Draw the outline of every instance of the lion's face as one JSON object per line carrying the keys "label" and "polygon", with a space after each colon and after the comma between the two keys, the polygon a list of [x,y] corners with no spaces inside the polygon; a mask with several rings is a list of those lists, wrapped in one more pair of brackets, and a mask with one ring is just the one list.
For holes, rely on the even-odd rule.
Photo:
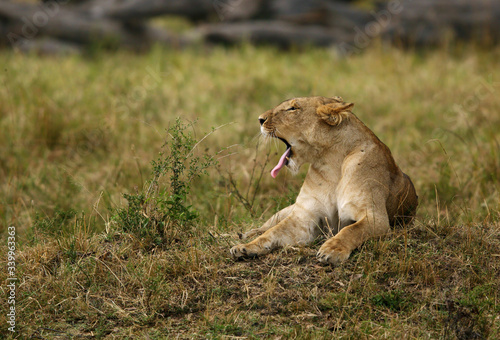
{"label": "lion's face", "polygon": [[280,160],[278,164],[273,170],[271,174],[275,177],[280,169],[286,165],[292,172],[296,172],[302,164],[314,162],[321,153],[323,149],[331,144],[331,140],[328,139],[328,132],[342,121],[342,114],[345,114],[354,104],[344,103],[340,97],[329,98],[321,97],[305,97],[303,98],[296,98],[288,100],[259,116],[262,135],[277,138],[284,142],[287,148]]}

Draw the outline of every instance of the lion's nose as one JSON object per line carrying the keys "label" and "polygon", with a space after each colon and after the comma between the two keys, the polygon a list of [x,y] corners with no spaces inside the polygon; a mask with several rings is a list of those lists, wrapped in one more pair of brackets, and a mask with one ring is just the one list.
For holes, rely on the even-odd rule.
{"label": "lion's nose", "polygon": [[259,118],[260,125],[263,125],[266,120],[266,118]]}

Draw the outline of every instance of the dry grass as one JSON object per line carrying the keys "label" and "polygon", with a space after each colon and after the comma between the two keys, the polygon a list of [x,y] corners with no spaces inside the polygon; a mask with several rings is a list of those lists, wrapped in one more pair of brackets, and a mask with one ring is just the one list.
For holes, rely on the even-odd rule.
{"label": "dry grass", "polygon": [[[193,50],[178,52],[157,49],[146,55],[99,53],[91,58],[44,59],[7,53],[1,54],[0,95],[0,177],[0,219],[3,235],[7,226],[16,226],[18,246],[17,328],[20,338],[313,338],[498,338],[500,334],[500,238],[499,153],[500,99],[498,89],[499,52],[469,51],[452,55],[444,50],[424,53],[407,53],[397,50],[374,49],[354,58],[338,60],[325,50],[286,53],[246,46],[236,49]],[[256,118],[264,110],[289,97],[304,95],[340,95],[356,104],[354,112],[390,147],[398,163],[414,180],[421,202],[417,223],[384,239],[367,242],[346,264],[335,268],[319,265],[314,256],[320,243],[308,247],[284,249],[253,261],[234,262],[228,255],[229,246],[238,242],[236,232],[260,223],[280,206],[288,204],[300,186],[303,174],[293,179],[288,173],[273,181],[266,173],[277,159],[275,146],[260,146]],[[198,149],[219,157],[220,167],[192,184],[190,202],[201,217],[166,245],[153,246],[133,233],[126,233],[116,225],[116,210],[127,205],[121,194],[141,192],[151,175],[151,161],[157,158],[167,129],[177,116],[190,120],[199,119],[194,132],[199,140],[212,128],[226,124],[205,139]],[[0,332],[7,335],[6,304],[1,305]],[[0,277],[4,283],[7,273],[2,271]]]}

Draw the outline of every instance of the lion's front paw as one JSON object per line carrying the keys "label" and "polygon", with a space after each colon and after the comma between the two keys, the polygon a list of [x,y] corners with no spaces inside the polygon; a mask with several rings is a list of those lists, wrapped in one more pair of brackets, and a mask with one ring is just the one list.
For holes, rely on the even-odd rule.
{"label": "lion's front paw", "polygon": [[349,257],[351,253],[350,249],[344,245],[338,239],[332,238],[324,243],[316,255],[319,261],[323,263],[336,264],[346,261]]}
{"label": "lion's front paw", "polygon": [[236,259],[247,258],[254,258],[258,256],[259,255],[257,251],[250,246],[246,244],[241,244],[231,248],[230,251],[231,255]]}

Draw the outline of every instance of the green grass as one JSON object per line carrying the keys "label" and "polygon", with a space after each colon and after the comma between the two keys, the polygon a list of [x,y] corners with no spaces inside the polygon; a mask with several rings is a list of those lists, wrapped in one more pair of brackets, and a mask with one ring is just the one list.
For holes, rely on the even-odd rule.
{"label": "green grass", "polygon": [[[243,47],[231,49],[218,48],[175,51],[158,48],[145,55],[98,52],[90,57],[41,58],[4,51],[0,54],[0,179],[0,225],[2,254],[6,254],[7,226],[16,226],[18,284],[16,294],[17,329],[21,337],[53,339],[82,336],[101,338],[301,338],[423,338],[494,339],[500,337],[500,181],[500,102],[498,73],[500,51],[479,50],[418,52],[374,48],[348,59],[339,59],[329,51],[317,49],[287,53],[268,48]],[[421,202],[415,224],[380,240],[371,240],[354,253],[348,262],[336,268],[319,265],[315,258],[319,243],[306,247],[290,247],[252,261],[236,262],[229,257],[228,249],[239,241],[236,233],[260,224],[278,208],[290,203],[300,188],[305,169],[296,178],[285,172],[274,181],[268,173],[279,157],[276,145],[260,143],[257,116],[287,98],[309,95],[340,96],[355,103],[354,112],[390,147],[400,167],[413,179]],[[193,156],[212,155],[219,162],[203,177],[192,180],[184,205],[198,214],[178,225],[166,217],[160,225],[176,229],[159,243],[141,233],[153,216],[146,213],[142,230],[120,227],[117,212],[130,206],[123,194],[138,197],[147,191],[153,175],[153,163],[168,151],[167,129],[174,126],[177,116],[188,122],[198,120],[189,130],[195,140],[202,140]],[[163,177],[144,209],[169,206],[160,193],[172,183],[168,176]],[[8,304],[0,307],[0,333],[8,334],[6,319]],[[8,272],[1,271],[0,277],[4,283]],[[0,260],[4,269],[8,258],[3,256]]]}

